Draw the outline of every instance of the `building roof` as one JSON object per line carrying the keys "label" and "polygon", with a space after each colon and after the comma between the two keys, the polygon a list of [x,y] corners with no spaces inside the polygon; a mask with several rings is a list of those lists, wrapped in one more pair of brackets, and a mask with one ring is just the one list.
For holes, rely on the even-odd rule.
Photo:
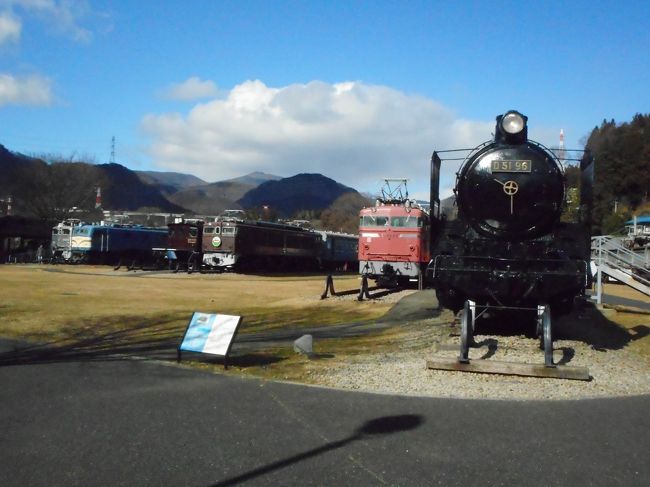
{"label": "building roof", "polygon": [[[648,225],[650,225],[650,215],[644,215],[642,216],[638,216],[637,219],[637,224]],[[633,219],[626,222],[626,225],[631,225],[635,224]]]}

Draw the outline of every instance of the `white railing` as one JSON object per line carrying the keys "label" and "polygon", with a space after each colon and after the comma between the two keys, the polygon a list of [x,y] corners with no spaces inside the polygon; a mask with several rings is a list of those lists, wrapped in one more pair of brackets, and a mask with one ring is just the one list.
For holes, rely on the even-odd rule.
{"label": "white railing", "polygon": [[601,305],[602,295],[602,272],[650,296],[650,252],[650,248],[646,247],[643,252],[635,252],[625,247],[620,238],[609,236],[598,236],[591,238],[592,260],[596,265],[597,271],[596,282],[597,302]]}

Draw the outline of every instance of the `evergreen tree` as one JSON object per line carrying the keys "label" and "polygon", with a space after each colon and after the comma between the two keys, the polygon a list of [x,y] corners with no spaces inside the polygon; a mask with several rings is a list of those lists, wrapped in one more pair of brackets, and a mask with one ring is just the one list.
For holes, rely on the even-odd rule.
{"label": "evergreen tree", "polygon": [[650,115],[636,114],[631,122],[617,125],[613,119],[610,121],[604,120],[600,127],[595,127],[589,136],[586,147],[592,152],[595,160],[594,205],[594,233],[604,233],[614,231],[633,212],[647,201],[650,184]]}

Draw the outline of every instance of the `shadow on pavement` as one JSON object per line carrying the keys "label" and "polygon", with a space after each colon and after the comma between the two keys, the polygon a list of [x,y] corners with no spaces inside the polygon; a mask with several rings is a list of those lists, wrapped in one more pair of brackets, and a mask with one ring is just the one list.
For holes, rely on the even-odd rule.
{"label": "shadow on pavement", "polygon": [[122,318],[129,323],[126,329],[108,331],[97,333],[97,329],[105,327],[103,323],[89,323],[87,327],[72,332],[65,333],[65,337],[59,340],[36,344],[16,344],[9,350],[4,351],[0,356],[0,365],[16,365],[21,363],[52,362],[71,360],[105,360],[118,359],[120,354],[136,354],[160,355],[176,346],[175,341],[171,339],[159,323],[147,327],[137,323],[131,318]]}
{"label": "shadow on pavement", "polygon": [[350,436],[341,440],[328,443],[322,446],[257,468],[237,476],[222,480],[214,484],[213,487],[221,487],[239,485],[242,483],[302,461],[342,447],[355,441],[360,440],[366,440],[378,435],[392,434],[417,428],[424,422],[423,417],[419,415],[400,415],[382,417],[371,420],[365,423]]}

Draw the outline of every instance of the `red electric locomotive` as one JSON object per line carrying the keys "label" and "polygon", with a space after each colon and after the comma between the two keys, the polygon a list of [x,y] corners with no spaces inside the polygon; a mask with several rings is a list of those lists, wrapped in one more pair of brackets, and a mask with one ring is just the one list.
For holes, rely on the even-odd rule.
{"label": "red electric locomotive", "polygon": [[410,281],[417,282],[420,290],[423,286],[426,268],[430,260],[430,225],[428,212],[414,201],[409,199],[406,187],[407,179],[386,179],[381,196],[374,207],[365,208],[360,211],[359,241],[358,252],[360,274],[376,281],[378,286],[389,287],[405,285]]}

